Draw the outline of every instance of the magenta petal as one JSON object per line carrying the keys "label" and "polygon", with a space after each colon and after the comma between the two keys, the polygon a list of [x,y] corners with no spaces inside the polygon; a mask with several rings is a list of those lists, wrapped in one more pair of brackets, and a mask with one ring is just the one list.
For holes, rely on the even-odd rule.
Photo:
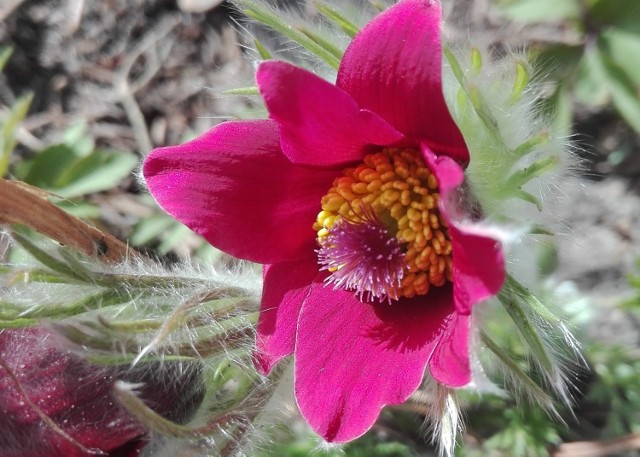
{"label": "magenta petal", "polygon": [[487,234],[473,229],[473,225],[465,226],[463,221],[458,221],[460,209],[455,207],[457,201],[455,194],[464,181],[464,174],[461,168],[455,161],[448,157],[436,157],[428,148],[423,145],[422,151],[426,161],[432,171],[438,179],[441,196],[440,203],[440,209],[449,223],[449,230],[452,242],[453,252],[453,276],[455,305],[458,313],[465,314],[470,314],[473,305],[494,295],[501,289],[505,279],[505,272],[504,255],[500,242]]}
{"label": "magenta petal", "polygon": [[399,141],[404,137],[377,115],[367,110],[360,109],[347,93],[310,72],[285,62],[269,61],[261,64],[257,71],[257,82],[272,119],[276,121],[280,128],[281,142],[283,153],[294,163],[321,166],[336,165],[362,159],[366,145],[385,146]]}
{"label": "magenta petal", "polygon": [[505,280],[505,269],[503,252],[499,241],[487,235],[467,232],[464,228],[453,225],[450,229],[453,249],[453,275],[455,304],[457,312],[464,314],[470,314],[473,305],[494,295],[500,290]]}
{"label": "magenta petal", "polygon": [[264,269],[264,287],[257,331],[257,342],[256,363],[263,374],[268,374],[273,366],[284,357],[294,352],[298,318],[303,301],[309,291],[311,282],[318,274],[319,267],[315,258],[298,262],[266,265]]}
{"label": "magenta petal", "polygon": [[441,202],[446,200],[450,193],[457,190],[461,186],[465,179],[463,170],[457,162],[448,156],[437,156],[427,145],[423,144],[421,148],[425,161],[438,180],[438,184],[439,190],[443,198]]}
{"label": "magenta petal", "polygon": [[431,374],[435,380],[450,387],[460,387],[469,383],[471,379],[471,375],[469,357],[469,333],[471,321],[471,316],[452,313],[447,319],[443,327],[443,332],[442,337],[433,354],[429,363],[429,367]]}
{"label": "magenta petal", "polygon": [[150,191],[163,209],[204,237],[213,245],[233,256],[261,263],[272,263],[298,260],[314,256],[315,234],[312,227],[320,208],[320,200],[330,187],[335,175],[335,171],[312,169],[291,164],[280,151],[277,128],[272,121],[225,122],[192,141],[181,145],[156,149],[145,160],[143,173]]}
{"label": "magenta petal", "polygon": [[382,117],[407,137],[427,143],[436,153],[448,155],[461,162],[467,162],[469,158],[468,150],[461,134],[450,114],[444,100],[441,79],[441,65],[442,53],[440,37],[441,9],[438,0],[403,0],[374,19],[356,36],[346,51],[338,73],[337,86],[346,90],[361,108],[369,109]]}
{"label": "magenta petal", "polygon": [[316,281],[304,303],[300,316],[295,355],[295,391],[300,410],[312,428],[329,441],[342,442],[354,439],[365,433],[374,423],[384,405],[402,403],[419,387],[427,364],[446,327],[445,323],[453,311],[451,287],[433,288],[427,296],[386,304],[363,304],[353,292],[332,289]]}

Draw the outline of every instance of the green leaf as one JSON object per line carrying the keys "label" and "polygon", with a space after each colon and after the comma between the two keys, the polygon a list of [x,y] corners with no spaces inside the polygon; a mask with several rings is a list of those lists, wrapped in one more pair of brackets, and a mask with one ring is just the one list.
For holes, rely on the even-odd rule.
{"label": "green leaf", "polygon": [[528,192],[521,189],[516,189],[513,193],[514,197],[530,203],[536,206],[539,211],[543,210],[542,202],[536,197]]}
{"label": "green leaf", "polygon": [[4,46],[0,48],[0,71],[1,73],[4,69],[13,52],[13,48],[10,46]]}
{"label": "green leaf", "polygon": [[[4,176],[7,172],[10,161],[11,155],[17,143],[16,136],[16,131],[19,125],[26,116],[33,98],[33,93],[27,93],[18,99],[10,109],[8,115],[2,120],[0,142],[0,177]],[[0,59],[4,56],[0,55]]]}
{"label": "green leaf", "polygon": [[353,38],[357,34],[359,30],[357,26],[356,26],[347,19],[337,10],[323,1],[313,1],[313,4],[318,11],[324,16],[331,21],[340,27],[349,37]]}
{"label": "green leaf", "polygon": [[517,157],[522,157],[528,154],[537,148],[537,147],[548,143],[549,139],[549,133],[546,131],[544,131],[522,143],[515,148],[513,152]]}
{"label": "green leaf", "polygon": [[539,160],[524,168],[513,173],[507,180],[504,186],[507,191],[520,188],[533,179],[538,177],[556,168],[559,162],[559,158],[555,156],[551,156]]}
{"label": "green leaf", "polygon": [[577,0],[503,0],[499,2],[495,10],[513,20],[529,23],[537,23],[570,19],[578,19],[581,14],[581,3]]}
{"label": "green leaf", "polygon": [[636,0],[590,0],[592,4],[589,13],[589,18],[593,23],[593,27],[605,29],[609,27],[615,27],[626,30],[632,33],[640,34],[640,29],[638,25],[640,22],[640,3]]}
{"label": "green leaf", "polygon": [[554,364],[545,346],[531,321],[518,296],[511,291],[507,286],[499,292],[498,297],[499,300],[512,319],[530,350],[534,358],[545,372],[550,373],[554,371]]}
{"label": "green leaf", "polygon": [[166,254],[179,244],[185,237],[192,233],[190,229],[186,226],[182,224],[175,224],[167,233],[165,238],[160,244],[156,250],[161,254]]}
{"label": "green leaf", "polygon": [[640,56],[640,29],[636,34],[622,29],[612,27],[602,32],[599,38],[599,44],[604,53],[613,64],[620,68],[637,87],[640,86],[640,58],[630,58],[630,56]]}
{"label": "green leaf", "polygon": [[610,88],[607,82],[607,74],[600,50],[597,46],[588,46],[585,51],[584,55],[578,66],[575,85],[575,94],[578,100],[585,104],[593,106],[603,106],[608,102],[610,94]]}
{"label": "green leaf", "polygon": [[133,246],[141,246],[146,244],[159,237],[169,229],[176,222],[171,217],[164,213],[158,213],[143,219],[135,226],[134,231],[130,238],[130,241]]}
{"label": "green leaf", "polygon": [[164,436],[170,436],[175,438],[196,440],[219,432],[220,428],[241,419],[232,412],[215,417],[209,420],[207,424],[197,428],[193,428],[176,423],[169,420],[160,415],[150,408],[141,400],[136,396],[133,390],[134,386],[118,380],[115,384],[114,393],[116,398],[127,410],[132,415],[146,425],[150,429],[159,433]]}
{"label": "green leaf", "polygon": [[511,102],[514,103],[520,100],[529,82],[530,77],[529,72],[526,66],[523,62],[516,62],[516,75],[510,99]]}
{"label": "green leaf", "polygon": [[92,137],[86,134],[86,122],[81,121],[74,124],[65,131],[63,135],[62,142],[76,152],[80,156],[85,156],[91,153],[95,149],[95,144]]}
{"label": "green leaf", "polygon": [[73,197],[106,190],[116,186],[131,173],[138,163],[138,159],[134,154],[130,153],[111,151],[97,150],[74,163],[60,175],[58,183],[59,187],[55,189],[56,193],[64,197]]}
{"label": "green leaf", "polygon": [[543,102],[540,107],[542,112],[545,116],[549,116],[552,120],[552,127],[561,135],[568,136],[571,132],[573,120],[573,103],[571,97],[571,92],[565,83],[558,86],[552,96]]}
{"label": "green leaf", "polygon": [[478,48],[473,47],[471,55],[472,69],[475,75],[481,74],[480,73],[482,68],[483,62],[482,55]]}
{"label": "green leaf", "polygon": [[303,47],[334,68],[338,69],[340,63],[340,59],[308,36],[293,27],[286,21],[276,15],[271,11],[260,3],[254,0],[238,0],[242,12],[253,19],[275,30]]}
{"label": "green leaf", "polygon": [[97,206],[93,204],[84,202],[80,202],[68,200],[61,200],[56,202],[56,205],[62,209],[66,212],[75,217],[82,219],[97,219],[101,217],[103,213],[101,209]]}
{"label": "green leaf", "polygon": [[246,87],[230,89],[223,92],[223,94],[228,95],[260,95],[259,89],[255,86],[251,86],[253,87]]}
{"label": "green leaf", "polygon": [[456,79],[465,92],[478,116],[483,123],[494,140],[496,144],[503,145],[502,137],[500,133],[498,125],[480,91],[476,85],[468,82],[466,76],[455,55],[449,48],[445,48],[444,53],[445,57],[450,65]]}
{"label": "green leaf", "polygon": [[[29,327],[37,325],[39,323],[36,319],[32,319],[18,318],[20,319],[4,320],[0,320],[0,329],[21,328]],[[2,303],[0,301],[0,306]]]}
{"label": "green leaf", "polygon": [[12,235],[13,239],[24,249],[42,264],[52,270],[62,274],[71,278],[80,279],[70,267],[64,262],[52,256],[44,250],[40,248],[33,243],[26,237],[19,233],[14,231]]}
{"label": "green leaf", "polygon": [[507,274],[506,284],[517,297],[525,302],[534,312],[547,321],[555,324],[559,323],[559,319],[528,289],[517,281],[513,276]]}
{"label": "green leaf", "polygon": [[607,86],[608,86],[613,104],[620,114],[633,129],[640,133],[640,84],[634,81],[637,75],[634,78],[630,77],[623,67],[619,66],[611,57],[607,49],[603,49],[600,54]]}
{"label": "green leaf", "polygon": [[59,188],[58,180],[60,175],[64,173],[78,158],[76,153],[69,145],[60,144],[51,146],[43,150],[32,160],[32,164],[25,175],[19,177],[26,182],[40,188],[50,190]]}
{"label": "green leaf", "polygon": [[131,153],[97,150],[84,157],[79,154],[70,146],[62,144],[49,147],[36,156],[24,179],[28,183],[53,192],[60,196],[69,198],[109,189],[116,186],[119,182],[129,175],[138,163],[137,157]]}
{"label": "green leaf", "polygon": [[254,44],[259,55],[263,60],[270,60],[272,57],[270,53],[260,40],[256,38],[254,38]]}
{"label": "green leaf", "polygon": [[539,74],[548,75],[549,80],[560,81],[572,78],[583,56],[585,49],[583,44],[571,46],[560,44],[550,45],[541,48],[533,49],[531,56],[534,62],[534,66]]}
{"label": "green leaf", "polygon": [[338,59],[341,60],[343,56],[343,51],[328,41],[318,34],[314,32],[303,27],[298,27],[298,30],[306,36],[325,49]]}
{"label": "green leaf", "polygon": [[[549,405],[553,405],[553,399],[527,374],[521,369],[516,361],[483,331],[481,331],[480,336],[481,340],[487,347],[494,354],[516,382],[520,383],[524,387],[526,392],[530,392],[536,395],[531,395],[532,398],[536,398],[541,404]],[[517,389],[515,393],[519,392]]]}

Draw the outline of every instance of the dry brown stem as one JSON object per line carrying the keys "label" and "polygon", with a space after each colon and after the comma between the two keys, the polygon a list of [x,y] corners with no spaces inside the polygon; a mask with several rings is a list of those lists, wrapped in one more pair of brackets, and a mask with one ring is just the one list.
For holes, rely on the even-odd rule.
{"label": "dry brown stem", "polygon": [[556,450],[551,453],[551,457],[603,457],[616,455],[633,450],[640,450],[640,434],[632,434],[618,438],[602,441],[582,441],[562,444]]}
{"label": "dry brown stem", "polygon": [[91,257],[95,257],[103,261],[114,262],[120,262],[134,255],[140,255],[125,244],[111,235],[105,233],[70,215],[49,201],[51,194],[47,192],[19,181],[11,181],[0,179],[0,224],[22,224],[66,246],[72,247]]}

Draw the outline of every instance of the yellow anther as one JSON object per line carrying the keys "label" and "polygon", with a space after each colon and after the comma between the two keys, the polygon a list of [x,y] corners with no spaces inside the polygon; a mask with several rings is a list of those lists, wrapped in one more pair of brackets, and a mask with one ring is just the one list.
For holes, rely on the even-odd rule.
{"label": "yellow anther", "polygon": [[331,229],[333,227],[335,220],[337,216],[328,216],[330,217],[326,217],[323,222],[323,227],[327,229]]}
{"label": "yellow anther", "polygon": [[423,234],[425,238],[425,239],[430,240],[433,238],[433,234],[430,226],[426,225],[424,225],[423,228]]}
{"label": "yellow anther", "polygon": [[344,199],[340,197],[332,197],[332,198],[322,205],[324,211],[330,212],[334,212],[338,211],[344,202]]}
{"label": "yellow anther", "polygon": [[435,252],[438,254],[441,254],[442,252],[442,246],[440,242],[437,238],[433,238],[431,241],[431,243]]}
{"label": "yellow anther", "polygon": [[411,207],[407,209],[407,215],[410,220],[415,221],[420,221],[421,219],[421,212],[417,211],[415,208]]}
{"label": "yellow anther", "polygon": [[440,225],[439,222],[439,218],[436,214],[432,213],[430,213],[429,216],[429,222],[432,228],[434,229],[438,229]]}
{"label": "yellow anther", "polygon": [[382,197],[385,201],[385,206],[388,206],[400,199],[401,194],[399,191],[391,190],[385,190],[382,195]]}
{"label": "yellow anther", "polygon": [[402,191],[400,199],[401,203],[405,206],[407,206],[410,204],[411,200],[411,193],[408,189]]}
{"label": "yellow anther", "polygon": [[400,190],[404,190],[409,189],[409,185],[407,182],[397,181],[393,181],[392,185],[394,189]]}
{"label": "yellow anther", "polygon": [[395,178],[396,176],[394,172],[392,171],[388,171],[383,173],[382,173],[380,177],[383,182],[388,182]]}
{"label": "yellow anther", "polygon": [[321,209],[313,226],[316,231],[320,245],[342,219],[357,223],[370,209],[379,218],[390,234],[398,240],[404,252],[404,273],[400,284],[390,284],[388,295],[393,298],[403,297],[407,298],[428,293],[430,286],[440,286],[453,277],[452,247],[445,219],[441,215],[438,208],[439,191],[437,178],[432,174],[418,150],[412,149],[386,148],[366,155],[361,163],[354,167],[344,169],[342,175],[334,180],[331,188],[321,200]]}
{"label": "yellow anther", "polygon": [[382,182],[379,178],[370,182],[367,186],[367,191],[371,193],[374,193],[380,190],[382,186]]}

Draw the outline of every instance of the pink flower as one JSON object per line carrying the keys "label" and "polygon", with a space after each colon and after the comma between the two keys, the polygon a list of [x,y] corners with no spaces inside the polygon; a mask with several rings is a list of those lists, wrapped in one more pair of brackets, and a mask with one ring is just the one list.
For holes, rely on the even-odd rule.
{"label": "pink flower", "polygon": [[[114,381],[122,378],[141,385],[138,389],[146,404],[174,420],[195,407],[185,402],[186,397],[182,393],[196,379],[191,376],[182,377],[176,382],[161,382],[156,371],[128,371],[129,367],[99,368],[60,348],[54,334],[42,327],[0,330],[0,455],[4,457],[88,457],[92,456],[133,457],[138,455],[147,442],[147,429],[129,414],[117,401],[112,392]],[[46,415],[49,422],[45,422],[42,415]]]}
{"label": "pink flower", "polygon": [[272,61],[260,64],[256,80],[272,119],[223,123],[187,144],[154,150],[144,163],[144,174],[151,193],[168,213],[185,223],[217,247],[237,257],[265,264],[263,297],[258,332],[258,365],[266,373],[287,354],[295,355],[295,393],[300,410],[311,426],[328,441],[344,442],[360,436],[372,426],[384,405],[402,403],[420,386],[426,367],[438,382],[457,388],[470,382],[469,347],[470,314],[473,305],[495,294],[503,284],[505,272],[501,248],[497,240],[470,230],[456,215],[464,167],[469,160],[467,147],[444,102],[441,84],[440,4],[434,0],[403,0],[377,17],[356,36],[344,55],[335,85],[289,63]]}

